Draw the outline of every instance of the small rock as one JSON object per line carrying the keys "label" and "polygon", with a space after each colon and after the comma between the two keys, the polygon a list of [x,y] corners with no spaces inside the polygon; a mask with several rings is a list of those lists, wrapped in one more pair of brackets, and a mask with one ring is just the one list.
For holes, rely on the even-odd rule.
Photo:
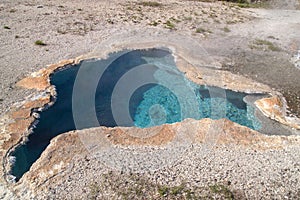
{"label": "small rock", "polygon": [[35,112],[31,114],[33,115],[32,116],[37,119],[40,118],[40,114]]}

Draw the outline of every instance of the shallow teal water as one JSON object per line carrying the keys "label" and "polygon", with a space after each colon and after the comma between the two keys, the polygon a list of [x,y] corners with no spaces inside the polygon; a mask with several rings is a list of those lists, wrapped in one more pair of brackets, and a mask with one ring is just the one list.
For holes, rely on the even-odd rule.
{"label": "shallow teal water", "polygon": [[[210,98],[210,91],[215,89],[213,88],[208,88],[204,86],[200,86],[194,85],[194,90],[197,101],[197,107],[193,108],[198,111],[199,115],[196,119],[209,118],[216,119],[227,118],[235,122],[253,129],[258,130],[261,126],[259,121],[254,116],[254,108],[246,104],[243,100],[243,97],[247,94],[224,91],[227,98],[215,97]],[[158,85],[146,91],[143,95],[143,99],[137,107],[134,117],[135,126],[142,127],[142,128],[147,127],[155,126],[167,123],[175,123],[183,120],[181,115],[182,111],[177,97],[168,89],[162,86]],[[217,105],[213,109],[211,105]]]}

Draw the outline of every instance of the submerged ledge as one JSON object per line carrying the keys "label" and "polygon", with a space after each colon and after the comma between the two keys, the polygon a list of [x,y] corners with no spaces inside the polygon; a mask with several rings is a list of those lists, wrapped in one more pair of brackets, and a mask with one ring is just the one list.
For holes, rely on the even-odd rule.
{"label": "submerged ledge", "polygon": [[[8,156],[11,151],[20,143],[24,142],[32,130],[30,129],[37,117],[34,111],[37,107],[41,110],[51,105],[56,95],[56,91],[50,83],[50,75],[56,71],[68,65],[72,65],[81,61],[85,57],[81,57],[76,59],[63,61],[57,64],[52,65],[33,74],[17,83],[17,86],[29,89],[35,89],[38,91],[37,95],[32,96],[26,101],[22,102],[17,106],[11,109],[3,119],[5,118],[5,126],[3,129],[5,132],[5,138],[1,139],[4,141],[1,152],[4,157],[4,175],[8,175],[11,163]],[[300,130],[299,119],[295,118],[288,118],[286,115],[286,102],[280,93],[273,91],[267,86],[253,81],[244,77],[232,74],[229,72],[216,69],[204,68],[195,67],[182,58],[179,51],[175,53],[178,69],[185,73],[186,77],[198,84],[210,85],[241,92],[263,94],[268,94],[272,96],[255,102],[260,110],[267,116],[291,127]],[[235,143],[239,145],[243,143],[252,144],[253,138],[249,137],[249,133],[253,134],[257,137],[264,138],[260,148],[275,148],[274,141],[275,139],[277,144],[281,144],[287,141],[299,142],[296,136],[276,136],[269,137],[258,133],[246,127],[237,129],[241,132],[245,132],[245,135],[240,135],[234,139]],[[108,134],[113,136],[112,138],[115,144],[128,145],[136,144],[143,145],[147,144],[156,145],[157,139],[147,143],[134,140],[128,143],[123,141],[131,141],[131,138],[123,138],[123,131],[119,131],[119,136],[114,136],[113,130],[134,130],[138,128],[115,128],[111,129],[107,128]],[[227,133],[230,134],[240,126],[229,121],[224,130],[231,130]],[[26,174],[30,174],[35,171],[35,167],[34,167]],[[190,123],[190,120],[186,120],[184,123]],[[228,140],[229,144],[234,140]],[[165,127],[174,125],[163,125]],[[55,163],[56,167],[61,165]],[[205,118],[204,122],[208,122]],[[209,120],[211,124],[213,120]],[[183,123],[184,122],[176,123],[177,124]],[[43,155],[47,153],[45,151]],[[90,129],[85,130],[89,131]]]}

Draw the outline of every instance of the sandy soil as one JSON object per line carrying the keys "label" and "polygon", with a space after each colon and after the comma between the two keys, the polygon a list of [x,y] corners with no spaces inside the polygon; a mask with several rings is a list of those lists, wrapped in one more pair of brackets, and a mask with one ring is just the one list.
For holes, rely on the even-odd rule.
{"label": "sandy soil", "polygon": [[[135,1],[98,1],[94,0],[80,1],[57,0],[51,1],[15,0],[17,1],[1,0],[0,5],[0,44],[0,85],[0,113],[5,113],[14,103],[22,100],[32,92],[16,88],[15,83],[27,75],[52,63],[56,63],[61,60],[73,58],[97,50],[98,44],[118,34],[125,35],[133,29],[142,31],[149,28],[165,32],[183,34],[192,38],[205,49],[209,56],[217,62],[225,70],[240,74],[266,84],[283,93],[288,102],[291,114],[300,116],[300,71],[291,60],[300,48],[300,11],[296,9],[300,4],[296,1],[275,1],[272,5],[272,9],[244,9],[225,3],[204,3],[196,1],[172,0],[164,1],[157,7],[142,5]],[[243,181],[236,180],[238,184],[244,184],[248,186],[230,186],[234,188],[263,192],[257,189],[253,181],[259,181],[259,170],[264,171],[262,178],[274,175],[268,195],[265,199],[271,198],[273,194],[278,193],[278,198],[286,197],[291,198],[296,197],[300,193],[292,187],[295,181],[299,181],[299,160],[293,156],[300,148],[292,149],[258,155],[271,162],[267,164],[261,163],[257,169],[250,169],[251,165],[233,174],[237,176],[248,170],[254,170],[253,175],[257,178],[251,180],[251,184],[247,185],[246,177]],[[70,187],[63,180],[58,191],[51,190],[53,196],[70,199],[75,196],[63,196],[73,192],[81,183],[72,182]],[[239,162],[244,163],[245,159],[250,159],[255,166],[256,152],[246,150],[232,155],[231,160],[240,158]],[[288,167],[288,177],[275,176],[274,173],[278,173],[285,169],[280,163],[282,158],[287,159]],[[274,172],[264,172],[274,164],[278,164]],[[41,40],[48,45],[43,46],[35,45],[35,40]],[[280,181],[292,185],[275,188]],[[261,197],[264,195],[251,195],[247,193],[245,197]],[[179,174],[184,173],[184,168],[180,165]],[[217,166],[208,169],[212,174]],[[223,154],[216,151],[217,156]],[[71,177],[73,181],[79,177]],[[194,169],[198,167],[193,163]],[[86,173],[94,173],[93,170]],[[269,186],[261,186],[262,189]],[[64,187],[69,189],[63,191]],[[57,192],[61,192],[61,197]]]}

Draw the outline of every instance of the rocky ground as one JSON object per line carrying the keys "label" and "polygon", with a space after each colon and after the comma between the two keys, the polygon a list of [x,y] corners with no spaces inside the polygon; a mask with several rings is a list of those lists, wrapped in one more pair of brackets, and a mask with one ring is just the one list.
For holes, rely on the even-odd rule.
{"label": "rocky ground", "polygon": [[[180,157],[176,163],[153,172],[133,173],[127,173],[110,168],[102,164],[99,160],[90,157],[86,157],[84,163],[81,158],[73,167],[72,172],[66,177],[62,176],[60,181],[48,190],[39,194],[39,199],[130,199],[206,199],[210,198],[217,199],[298,199],[300,194],[299,187],[299,147],[277,151],[271,150],[263,152],[249,149],[239,149],[234,146],[230,146],[217,149],[205,155],[198,153],[203,151],[202,146],[197,145],[186,149],[184,156]],[[278,158],[273,159],[274,155]]]}
{"label": "rocky ground", "polygon": [[[27,75],[44,67],[49,64],[68,59],[99,50],[100,43],[120,35],[140,35],[147,29],[156,33],[179,34],[192,38],[221,69],[228,70],[266,84],[285,95],[288,103],[290,114],[300,116],[300,71],[292,61],[300,47],[300,19],[299,2],[295,0],[271,1],[269,8],[246,8],[225,2],[211,2],[176,0],[170,0],[153,3],[142,1],[98,1],[92,0],[84,1],[61,1],[1,0],[0,5],[0,40],[1,44],[0,51],[0,112],[5,113],[14,103],[22,100],[33,92],[15,87],[15,83]],[[72,171],[50,188],[46,189],[47,193],[37,193],[41,199],[91,199],[130,198],[134,196],[140,199],[159,198],[174,199],[208,197],[218,198],[257,199],[296,199],[300,197],[299,184],[300,169],[299,146],[288,147],[281,149],[262,151],[227,146],[216,149],[207,156],[197,153],[200,146],[187,148],[187,153],[174,164],[152,173],[138,174],[123,173],[105,167],[90,156],[74,158]],[[13,193],[1,190],[9,198],[13,198]]]}

